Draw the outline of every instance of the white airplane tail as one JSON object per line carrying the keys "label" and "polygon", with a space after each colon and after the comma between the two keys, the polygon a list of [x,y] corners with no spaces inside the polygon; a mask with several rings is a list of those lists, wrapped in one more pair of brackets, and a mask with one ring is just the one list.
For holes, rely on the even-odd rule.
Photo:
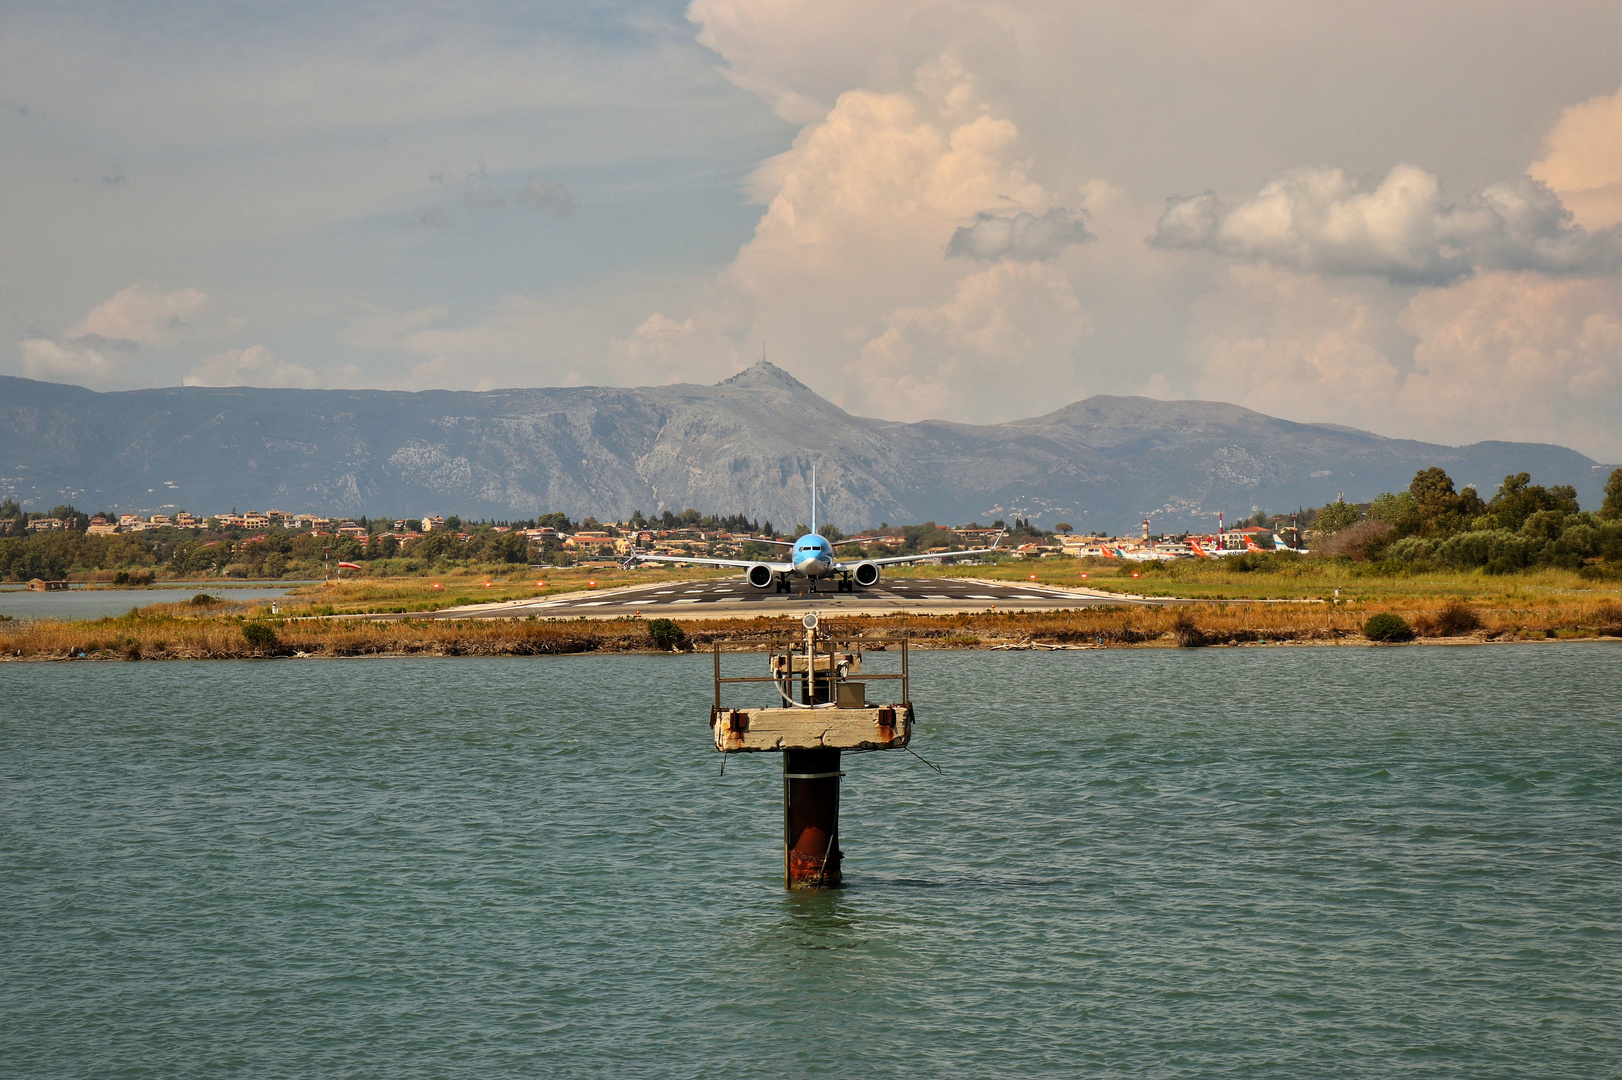
{"label": "white airplane tail", "polygon": [[813,464],[811,468],[811,508],[810,529],[811,535],[817,535],[816,510],[816,490],[815,465]]}

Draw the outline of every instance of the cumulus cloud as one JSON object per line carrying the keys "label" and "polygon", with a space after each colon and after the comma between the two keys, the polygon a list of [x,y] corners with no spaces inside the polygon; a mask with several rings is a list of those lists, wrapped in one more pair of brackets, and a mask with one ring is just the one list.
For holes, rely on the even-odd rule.
{"label": "cumulus cloud", "polygon": [[165,293],[151,282],[137,282],[94,307],[85,319],[70,329],[65,336],[70,341],[95,339],[127,342],[146,347],[167,347],[192,338],[213,333],[220,328],[215,316],[216,302],[196,287]]}
{"label": "cumulus cloud", "polygon": [[886,416],[906,420],[962,416],[974,411],[988,419],[1010,419],[1044,410],[1039,406],[1067,402],[1076,382],[1063,371],[1077,344],[1089,331],[1089,321],[1064,274],[1046,265],[1005,262],[987,268],[957,281],[950,297],[935,305],[902,308],[889,313],[884,331],[865,344],[858,358],[845,366],[844,377],[864,400],[884,402]]}
{"label": "cumulus cloud", "polygon": [[[1054,207],[1055,199],[1028,174],[1016,124],[995,114],[979,95],[973,74],[948,55],[918,68],[907,91],[852,90],[840,95],[823,118],[802,128],[791,149],[756,171],[755,192],[768,208],[690,336],[693,343],[709,343],[724,332],[783,344],[790,367],[798,357],[849,358],[829,369],[844,375],[831,385],[807,370],[808,381],[848,409],[886,416],[970,418],[990,407],[986,392],[1012,413],[1050,405],[1052,390],[1037,379],[1011,382],[997,377],[997,362],[1074,367],[1070,351],[1086,320],[1065,274],[1024,269],[1087,237],[1081,213]],[[940,257],[955,240],[957,251],[990,267]]]}
{"label": "cumulus cloud", "polygon": [[182,381],[182,385],[205,387],[240,386],[310,388],[322,386],[324,381],[316,370],[308,366],[279,360],[262,346],[253,346],[245,349],[231,350],[209,357],[186,374]]}
{"label": "cumulus cloud", "polygon": [[121,375],[126,367],[128,348],[109,349],[83,341],[66,343],[40,338],[28,338],[19,343],[25,376],[45,381],[74,383],[90,386],[112,385]]}
{"label": "cumulus cloud", "polygon": [[1530,176],[1546,184],[1570,208],[1579,223],[1590,229],[1605,229],[1622,223],[1622,88],[1613,95],[1595,97],[1566,109],[1549,137],[1547,154],[1527,170]]}
{"label": "cumulus cloud", "polygon": [[1269,265],[1232,266],[1222,287],[1199,303],[1189,351],[1199,370],[1199,393],[1301,420],[1334,420],[1393,435],[1454,443],[1491,439],[1546,441],[1570,445],[1601,460],[1622,460],[1622,433],[1614,419],[1622,413],[1622,283],[1613,278],[1554,277],[1536,273],[1485,272],[1461,282],[1411,291],[1375,279],[1353,289],[1346,282]]}
{"label": "cumulus cloud", "polygon": [[1276,176],[1254,197],[1229,207],[1214,193],[1170,199],[1150,243],[1161,248],[1203,249],[1315,273],[1375,275],[1406,283],[1446,283],[1480,270],[1531,270],[1554,274],[1610,273],[1622,268],[1622,228],[1591,232],[1578,224],[1547,185],[1529,176],[1495,184],[1457,204],[1445,202],[1437,176],[1409,165],[1398,165],[1373,189],[1361,184],[1339,169],[1294,169]]}
{"label": "cumulus cloud", "polygon": [[947,247],[947,255],[972,258],[983,261],[1007,260],[1029,262],[1051,259],[1070,246],[1097,239],[1086,228],[1083,215],[1073,213],[1065,208],[1055,206],[1039,217],[1029,212],[1021,212],[1010,216],[984,211],[978,214],[973,224],[960,227],[955,231]]}
{"label": "cumulus cloud", "polygon": [[192,288],[166,292],[151,282],[136,282],[95,306],[83,320],[73,326],[59,339],[29,337],[19,344],[26,375],[47,381],[67,381],[93,386],[119,385],[143,351],[160,353],[176,347],[216,338],[239,325],[239,321],[220,318],[215,300],[200,289]]}
{"label": "cumulus cloud", "polygon": [[1403,311],[1399,322],[1414,337],[1413,370],[1402,389],[1401,408],[1414,422],[1448,431],[1461,438],[1501,438],[1547,441],[1574,446],[1602,460],[1622,461],[1622,432],[1616,420],[1622,413],[1622,285],[1611,279],[1550,279],[1537,274],[1487,274],[1451,289],[1421,290]]}

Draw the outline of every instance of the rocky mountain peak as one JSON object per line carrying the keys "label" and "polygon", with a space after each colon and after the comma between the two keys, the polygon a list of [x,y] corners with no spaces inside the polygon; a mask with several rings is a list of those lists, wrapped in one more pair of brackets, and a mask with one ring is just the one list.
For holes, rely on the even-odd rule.
{"label": "rocky mountain peak", "polygon": [[765,360],[761,360],[750,367],[724,380],[716,385],[749,388],[769,388],[786,389],[797,393],[814,394],[809,388],[784,370]]}

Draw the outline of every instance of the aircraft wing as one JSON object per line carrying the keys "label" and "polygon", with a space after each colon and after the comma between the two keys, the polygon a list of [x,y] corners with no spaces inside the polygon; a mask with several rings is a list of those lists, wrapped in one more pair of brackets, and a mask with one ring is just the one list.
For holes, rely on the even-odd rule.
{"label": "aircraft wing", "polygon": [[626,559],[629,566],[639,562],[660,562],[747,568],[759,565],[766,565],[776,573],[788,573],[792,571],[792,564],[787,562],[764,562],[760,560],[743,560],[700,557],[645,554],[633,554]]}
{"label": "aircraft wing", "polygon": [[1000,535],[990,548],[935,553],[885,557],[859,560],[877,565],[889,565],[989,554],[996,552],[1004,535]]}

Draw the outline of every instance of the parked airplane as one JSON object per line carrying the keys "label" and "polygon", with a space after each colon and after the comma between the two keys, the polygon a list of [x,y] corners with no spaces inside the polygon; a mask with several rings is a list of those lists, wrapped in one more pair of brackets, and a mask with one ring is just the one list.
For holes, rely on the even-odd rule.
{"label": "parked airplane", "polygon": [[1135,562],[1168,561],[1190,556],[1191,551],[1182,550],[1182,545],[1171,543],[1161,543],[1147,549],[1126,547],[1119,545],[1101,545],[1103,556]]}
{"label": "parked airplane", "polygon": [[818,581],[833,579],[839,592],[854,592],[857,586],[870,587],[878,583],[883,566],[993,553],[997,549],[1007,530],[1000,533],[990,548],[930,554],[886,557],[847,563],[836,557],[835,547],[866,542],[875,538],[863,537],[831,542],[817,533],[815,474],[812,470],[811,530],[792,542],[757,539],[752,541],[791,548],[789,558],[782,561],[759,561],[632,553],[625,564],[628,569],[641,562],[683,563],[744,568],[746,580],[755,588],[766,589],[775,585],[777,593],[792,592],[794,581],[807,580],[812,593],[817,592]]}
{"label": "parked airplane", "polygon": [[1280,533],[1275,531],[1274,534],[1274,546],[1275,550],[1286,551],[1292,551],[1298,554],[1307,554],[1309,549],[1302,547],[1293,547],[1284,539]]}
{"label": "parked airplane", "polygon": [[[1188,543],[1197,557],[1205,558],[1224,557],[1264,551],[1249,534],[1230,533],[1218,535],[1214,538],[1197,539],[1190,536]],[[1228,546],[1242,541],[1243,546]]]}

